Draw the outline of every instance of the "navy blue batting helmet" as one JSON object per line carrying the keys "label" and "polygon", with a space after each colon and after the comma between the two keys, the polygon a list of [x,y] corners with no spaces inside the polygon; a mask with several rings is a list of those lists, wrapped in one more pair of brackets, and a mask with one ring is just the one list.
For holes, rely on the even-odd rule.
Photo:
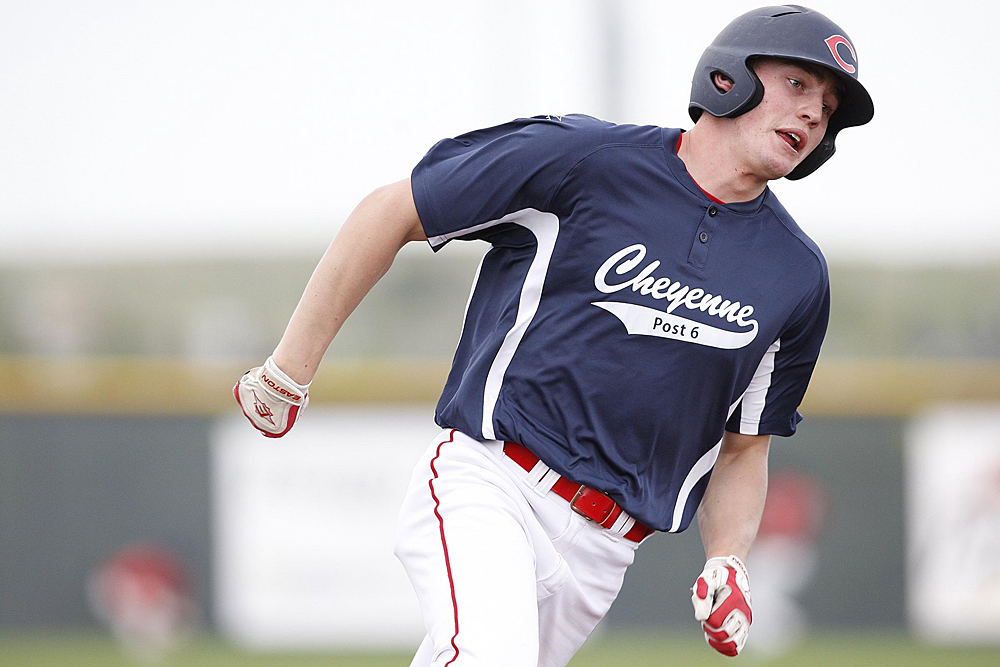
{"label": "navy blue batting helmet", "polygon": [[[786,177],[795,180],[807,176],[828,160],[835,152],[835,140],[839,131],[846,127],[862,125],[870,121],[874,114],[873,102],[868,92],[858,80],[858,58],[853,43],[842,29],[819,12],[797,5],[765,7],[748,12],[730,23],[705,51],[699,62],[693,79],[689,112],[695,123],[704,111],[718,117],[735,117],[754,108],[763,98],[764,88],[748,62],[753,57],[772,57],[800,61],[820,66],[832,72],[843,85],[843,92],[836,111],[831,117],[823,141]],[[718,72],[723,74],[735,83],[729,92],[720,91],[713,82],[713,75]]]}

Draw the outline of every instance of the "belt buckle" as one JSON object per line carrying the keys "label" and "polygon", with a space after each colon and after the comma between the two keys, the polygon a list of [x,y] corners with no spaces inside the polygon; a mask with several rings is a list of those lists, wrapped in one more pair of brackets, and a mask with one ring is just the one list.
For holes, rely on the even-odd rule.
{"label": "belt buckle", "polygon": [[[616,503],[613,499],[597,490],[582,484],[570,502],[571,509],[587,519],[602,525],[615,509]],[[577,501],[581,499],[584,501],[579,507]],[[601,508],[595,500],[605,501],[600,503]]]}

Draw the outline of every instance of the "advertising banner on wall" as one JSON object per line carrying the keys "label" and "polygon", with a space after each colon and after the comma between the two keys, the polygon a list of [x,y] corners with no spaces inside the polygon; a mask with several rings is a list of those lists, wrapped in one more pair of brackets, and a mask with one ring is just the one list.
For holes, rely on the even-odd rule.
{"label": "advertising banner on wall", "polygon": [[914,630],[925,640],[943,643],[1000,643],[1000,406],[952,406],[933,409],[914,421],[906,443],[908,578],[908,614]]}
{"label": "advertising banner on wall", "polygon": [[214,580],[220,630],[237,643],[255,649],[395,648],[418,646],[424,632],[417,602],[402,567],[393,555],[393,534],[397,515],[413,466],[439,430],[433,423],[433,407],[403,408],[377,406],[365,408],[310,409],[290,433],[279,440],[261,437],[241,415],[219,421],[214,432],[213,468]]}

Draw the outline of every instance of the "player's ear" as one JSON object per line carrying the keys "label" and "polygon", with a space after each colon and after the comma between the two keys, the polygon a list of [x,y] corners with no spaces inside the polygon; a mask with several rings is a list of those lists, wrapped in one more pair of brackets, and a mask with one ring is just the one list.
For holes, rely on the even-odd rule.
{"label": "player's ear", "polygon": [[731,79],[725,74],[719,71],[713,72],[712,79],[714,84],[722,93],[726,93],[733,88],[734,84],[733,80]]}

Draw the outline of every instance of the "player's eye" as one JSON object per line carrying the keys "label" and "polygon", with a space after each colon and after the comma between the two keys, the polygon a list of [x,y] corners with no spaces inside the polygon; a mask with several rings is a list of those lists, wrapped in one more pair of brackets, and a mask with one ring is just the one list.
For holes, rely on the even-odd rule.
{"label": "player's eye", "polygon": [[801,82],[797,79],[792,78],[788,78],[789,83],[794,87],[797,88],[801,89],[803,86]]}

